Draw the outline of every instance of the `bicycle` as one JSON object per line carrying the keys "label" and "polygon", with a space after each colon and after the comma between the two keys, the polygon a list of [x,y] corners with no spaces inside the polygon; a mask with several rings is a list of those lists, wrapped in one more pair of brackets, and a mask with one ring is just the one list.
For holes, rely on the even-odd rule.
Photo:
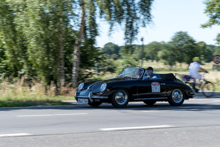
{"label": "bicycle", "polygon": [[[215,85],[211,82],[206,79],[204,75],[204,73],[201,80],[200,79],[200,84],[196,83],[195,85],[195,79],[188,75],[185,75],[184,77],[186,82],[185,83],[190,85],[194,90],[197,94],[199,90],[202,90],[202,94],[206,97],[208,98],[214,95],[215,91]],[[191,81],[193,80],[193,82],[189,82]]]}

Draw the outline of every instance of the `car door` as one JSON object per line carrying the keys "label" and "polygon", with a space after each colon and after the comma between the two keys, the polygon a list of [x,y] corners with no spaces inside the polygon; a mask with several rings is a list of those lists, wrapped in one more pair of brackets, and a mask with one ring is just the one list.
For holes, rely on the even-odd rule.
{"label": "car door", "polygon": [[167,88],[165,82],[161,79],[144,79],[146,80],[141,80],[138,84],[138,97],[141,98],[146,98],[157,97],[161,97],[166,96],[167,92]]}

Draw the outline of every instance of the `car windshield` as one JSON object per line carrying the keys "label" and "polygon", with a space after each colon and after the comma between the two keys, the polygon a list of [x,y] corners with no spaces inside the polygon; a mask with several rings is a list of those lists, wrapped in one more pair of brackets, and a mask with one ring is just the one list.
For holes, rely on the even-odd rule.
{"label": "car windshield", "polygon": [[124,77],[137,78],[141,78],[142,75],[144,71],[142,68],[138,67],[127,67],[123,69],[117,77]]}

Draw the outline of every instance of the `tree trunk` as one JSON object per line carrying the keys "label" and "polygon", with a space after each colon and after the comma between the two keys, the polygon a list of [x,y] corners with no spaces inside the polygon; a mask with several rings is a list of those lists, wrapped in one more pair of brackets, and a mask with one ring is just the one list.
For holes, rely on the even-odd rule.
{"label": "tree trunk", "polygon": [[58,63],[58,87],[60,88],[64,86],[65,84],[65,77],[64,62],[64,53],[63,38],[63,31],[62,22],[60,18],[59,21],[60,19],[59,26],[59,48]]}
{"label": "tree trunk", "polygon": [[78,38],[75,42],[74,53],[73,69],[72,70],[72,87],[75,88],[78,86],[78,79],[79,73],[80,57],[80,53],[81,41],[84,33],[85,17],[84,0],[81,0],[81,6],[80,4],[81,9],[81,13],[80,28]]}

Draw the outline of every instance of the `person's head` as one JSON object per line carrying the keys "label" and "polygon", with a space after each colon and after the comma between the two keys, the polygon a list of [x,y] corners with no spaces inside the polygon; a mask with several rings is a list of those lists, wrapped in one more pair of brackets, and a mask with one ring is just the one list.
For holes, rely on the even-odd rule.
{"label": "person's head", "polygon": [[137,69],[136,72],[136,76],[139,77],[141,76],[142,70],[141,69]]}
{"label": "person's head", "polygon": [[150,76],[153,74],[153,68],[152,67],[148,67],[147,69],[149,77]]}
{"label": "person's head", "polygon": [[193,60],[193,62],[197,62],[200,63],[200,58],[198,57],[194,57]]}

